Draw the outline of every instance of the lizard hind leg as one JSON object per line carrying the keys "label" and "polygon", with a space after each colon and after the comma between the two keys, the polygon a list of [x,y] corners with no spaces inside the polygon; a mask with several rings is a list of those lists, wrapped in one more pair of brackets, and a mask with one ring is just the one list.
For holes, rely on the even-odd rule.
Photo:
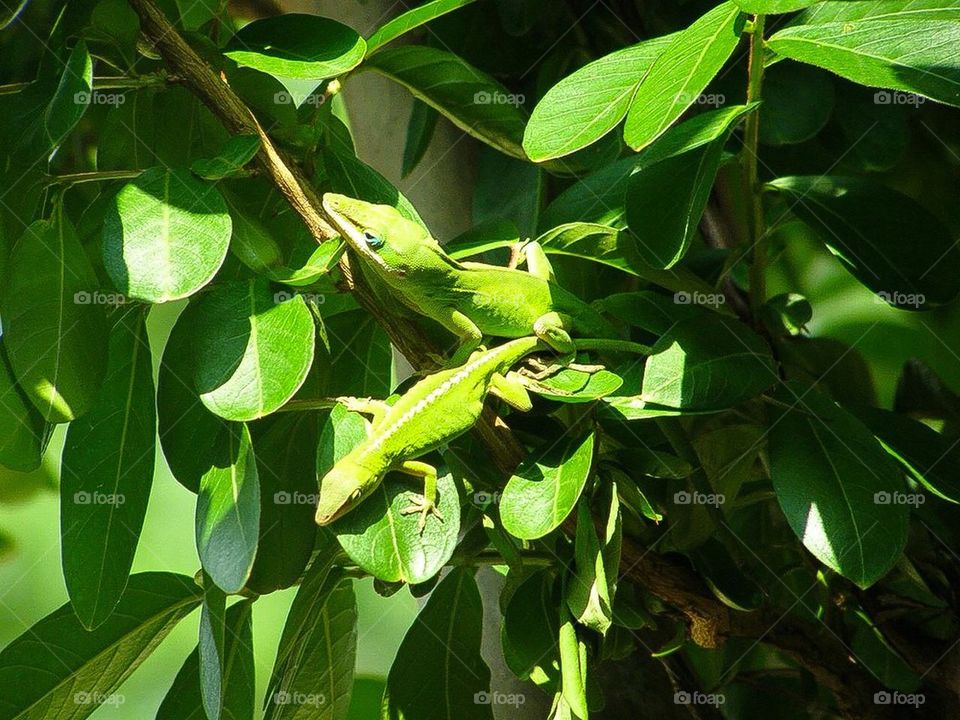
{"label": "lizard hind leg", "polygon": [[401,511],[402,515],[420,513],[420,518],[418,524],[418,530],[422,534],[425,528],[428,516],[432,514],[443,523],[443,517],[436,504],[437,488],[437,470],[430,464],[419,461],[408,460],[401,463],[396,469],[410,476],[422,478],[424,482],[423,494],[412,499],[412,504]]}

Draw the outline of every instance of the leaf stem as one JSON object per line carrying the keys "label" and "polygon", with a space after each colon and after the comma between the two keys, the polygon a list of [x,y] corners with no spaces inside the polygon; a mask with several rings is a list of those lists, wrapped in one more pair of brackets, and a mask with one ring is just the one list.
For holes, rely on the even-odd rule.
{"label": "leaf stem", "polygon": [[49,176],[47,181],[49,185],[63,185],[68,186],[90,182],[107,182],[115,180],[120,180],[133,179],[141,175],[145,171],[141,170],[118,170],[114,171],[97,171],[73,173]]}
{"label": "leaf stem", "polygon": [[[762,200],[758,182],[759,111],[748,115],[746,122],[743,161],[745,169],[745,183],[751,209],[749,229],[749,244],[751,257],[750,276],[750,292],[751,306],[755,322],[759,322],[759,310],[766,297],[766,257],[767,253]],[[764,38],[765,16],[761,14],[754,17],[752,32],[750,38],[750,51],[748,71],[747,103],[757,102],[761,100],[764,71]]]}

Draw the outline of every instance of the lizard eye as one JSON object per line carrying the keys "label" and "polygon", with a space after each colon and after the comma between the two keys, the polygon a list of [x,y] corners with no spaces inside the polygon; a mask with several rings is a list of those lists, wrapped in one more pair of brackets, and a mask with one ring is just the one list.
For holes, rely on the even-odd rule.
{"label": "lizard eye", "polygon": [[363,235],[369,247],[375,250],[378,249],[384,245],[384,240],[376,233],[370,230],[364,230]]}

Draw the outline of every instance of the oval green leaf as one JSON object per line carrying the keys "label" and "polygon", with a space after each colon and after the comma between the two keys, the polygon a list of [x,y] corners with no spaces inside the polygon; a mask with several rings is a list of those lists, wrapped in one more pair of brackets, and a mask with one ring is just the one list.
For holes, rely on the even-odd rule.
{"label": "oval green leaf", "polygon": [[13,247],[7,269],[7,279],[0,291],[0,315],[3,319],[3,338],[9,362],[19,385],[44,418],[55,423],[69,422],[84,413],[96,399],[107,366],[108,332],[103,306],[95,302],[99,296],[96,278],[72,225],[59,209],[53,218],[32,223]]}
{"label": "oval green leaf", "polygon": [[867,588],[883,576],[897,561],[906,543],[909,515],[905,483],[900,470],[867,428],[821,393],[792,385],[781,397],[787,409],[775,413],[769,437],[770,474],[778,501],[791,527],[803,544],[818,560],[863,588]]}
{"label": "oval green leaf", "polygon": [[501,497],[500,514],[505,529],[517,538],[531,540],[542,537],[558,527],[572,511],[590,475],[594,452],[595,436],[592,432],[579,437],[568,438],[556,443],[551,442],[523,462],[508,482]]}
{"label": "oval green leaf", "polygon": [[677,118],[692,105],[733,53],[739,43],[745,17],[733,2],[724,2],[708,12],[684,30],[674,35],[674,39],[655,61],[635,94],[626,119],[624,138],[628,145],[636,150],[640,150],[664,133]]}
{"label": "oval green leaf", "polygon": [[52,428],[43,418],[16,383],[6,358],[2,343],[0,343],[0,426],[0,465],[21,472],[30,472],[40,467]]}
{"label": "oval green leaf", "polygon": [[107,619],[122,596],[133,561],[145,515],[153,479],[156,444],[156,417],[151,357],[143,315],[134,311],[124,315],[112,329],[108,373],[98,400],[88,412],[69,425],[62,457],[60,494],[62,565],[68,593],[77,616],[86,628],[95,628]]}
{"label": "oval green leaf", "polygon": [[523,98],[510,92],[493,78],[470,65],[455,54],[435,48],[411,45],[383,50],[370,57],[364,66],[390,78],[407,88],[413,95],[437,110],[468,134],[511,156],[524,160],[526,156],[522,146],[526,117],[520,108]]}
{"label": "oval green leaf", "polygon": [[152,168],[121,189],[104,219],[103,238],[103,259],[105,268],[116,287],[128,297],[154,303],[161,303],[189,296],[208,283],[221,267],[228,251],[232,225],[224,200],[215,187],[197,180],[188,171]]}
{"label": "oval green leaf", "polygon": [[476,0],[432,0],[421,5],[410,9],[386,23],[367,39],[367,55],[395,39],[439,17],[471,3]]}
{"label": "oval green leaf", "polygon": [[854,82],[873,87],[888,88],[921,95],[946,104],[960,107],[960,59],[955,50],[960,42],[960,24],[950,20],[909,19],[870,19],[788,27],[774,34],[768,41],[768,46],[779,55],[824,68]]}
{"label": "oval green leaf", "polygon": [[93,63],[85,42],[80,40],[71,52],[64,67],[59,84],[44,114],[44,123],[48,142],[52,148],[58,146],[81,119],[92,100],[93,86]]}
{"label": "oval green leaf", "polygon": [[258,279],[226,283],[204,295],[197,303],[195,346],[194,385],[204,405],[217,416],[236,421],[253,420],[272,413],[288,401],[304,382],[313,360],[315,331],[312,316],[301,296],[273,292],[266,280]]}
{"label": "oval green leaf", "polygon": [[237,593],[243,588],[251,571],[257,547],[260,516],[260,496],[258,472],[248,430],[245,425],[230,425],[221,437],[214,466],[207,471],[201,479],[196,509],[196,543],[203,568],[214,582],[226,593]]}
{"label": "oval green leaf", "polygon": [[491,702],[478,702],[490,689],[490,671],[480,653],[483,625],[483,603],[471,569],[461,567],[451,570],[432,593],[402,642],[389,672],[381,713],[382,720],[410,720],[429,717],[438,720],[492,720]]}
{"label": "oval green leaf", "polygon": [[590,145],[614,129],[626,115],[636,90],[657,58],[674,41],[672,34],[647,40],[615,52],[589,63],[555,85],[543,97],[534,109],[524,135],[523,146],[530,159],[537,162],[565,156]]}

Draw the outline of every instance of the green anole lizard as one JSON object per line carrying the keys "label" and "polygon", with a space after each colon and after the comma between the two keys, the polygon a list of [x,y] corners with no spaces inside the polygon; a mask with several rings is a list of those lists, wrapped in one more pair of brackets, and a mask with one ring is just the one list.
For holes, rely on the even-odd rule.
{"label": "green anole lizard", "polygon": [[613,329],[594,309],[550,280],[549,264],[537,244],[527,245],[527,265],[530,272],[480,263],[464,263],[451,258],[422,226],[403,217],[394,207],[375,204],[327,192],[323,198],[323,206],[332,224],[352,251],[405,306],[438,322],[459,337],[462,343],[450,361],[449,366],[459,365],[479,346],[484,336],[518,338],[535,335],[560,354],[568,356],[575,352],[570,333],[586,337],[616,337]]}
{"label": "green anole lizard", "polygon": [[[389,471],[397,471],[424,479],[424,492],[404,513],[420,513],[419,529],[423,530],[429,513],[439,516],[436,506],[437,471],[433,466],[415,459],[444,445],[470,429],[480,417],[487,394],[492,393],[516,409],[526,411],[532,407],[531,400],[521,378],[508,370],[528,354],[552,348],[537,337],[533,336],[509,341],[492,349],[475,351],[464,365],[430,374],[415,384],[392,405],[377,400],[362,398],[340,398],[341,402],[350,410],[370,415],[372,419],[368,437],[335,464],[322,478],[315,520],[320,526],[332,523],[358,505],[376,489]],[[649,354],[649,348],[629,341],[596,339],[574,340],[575,350],[619,351]]]}

